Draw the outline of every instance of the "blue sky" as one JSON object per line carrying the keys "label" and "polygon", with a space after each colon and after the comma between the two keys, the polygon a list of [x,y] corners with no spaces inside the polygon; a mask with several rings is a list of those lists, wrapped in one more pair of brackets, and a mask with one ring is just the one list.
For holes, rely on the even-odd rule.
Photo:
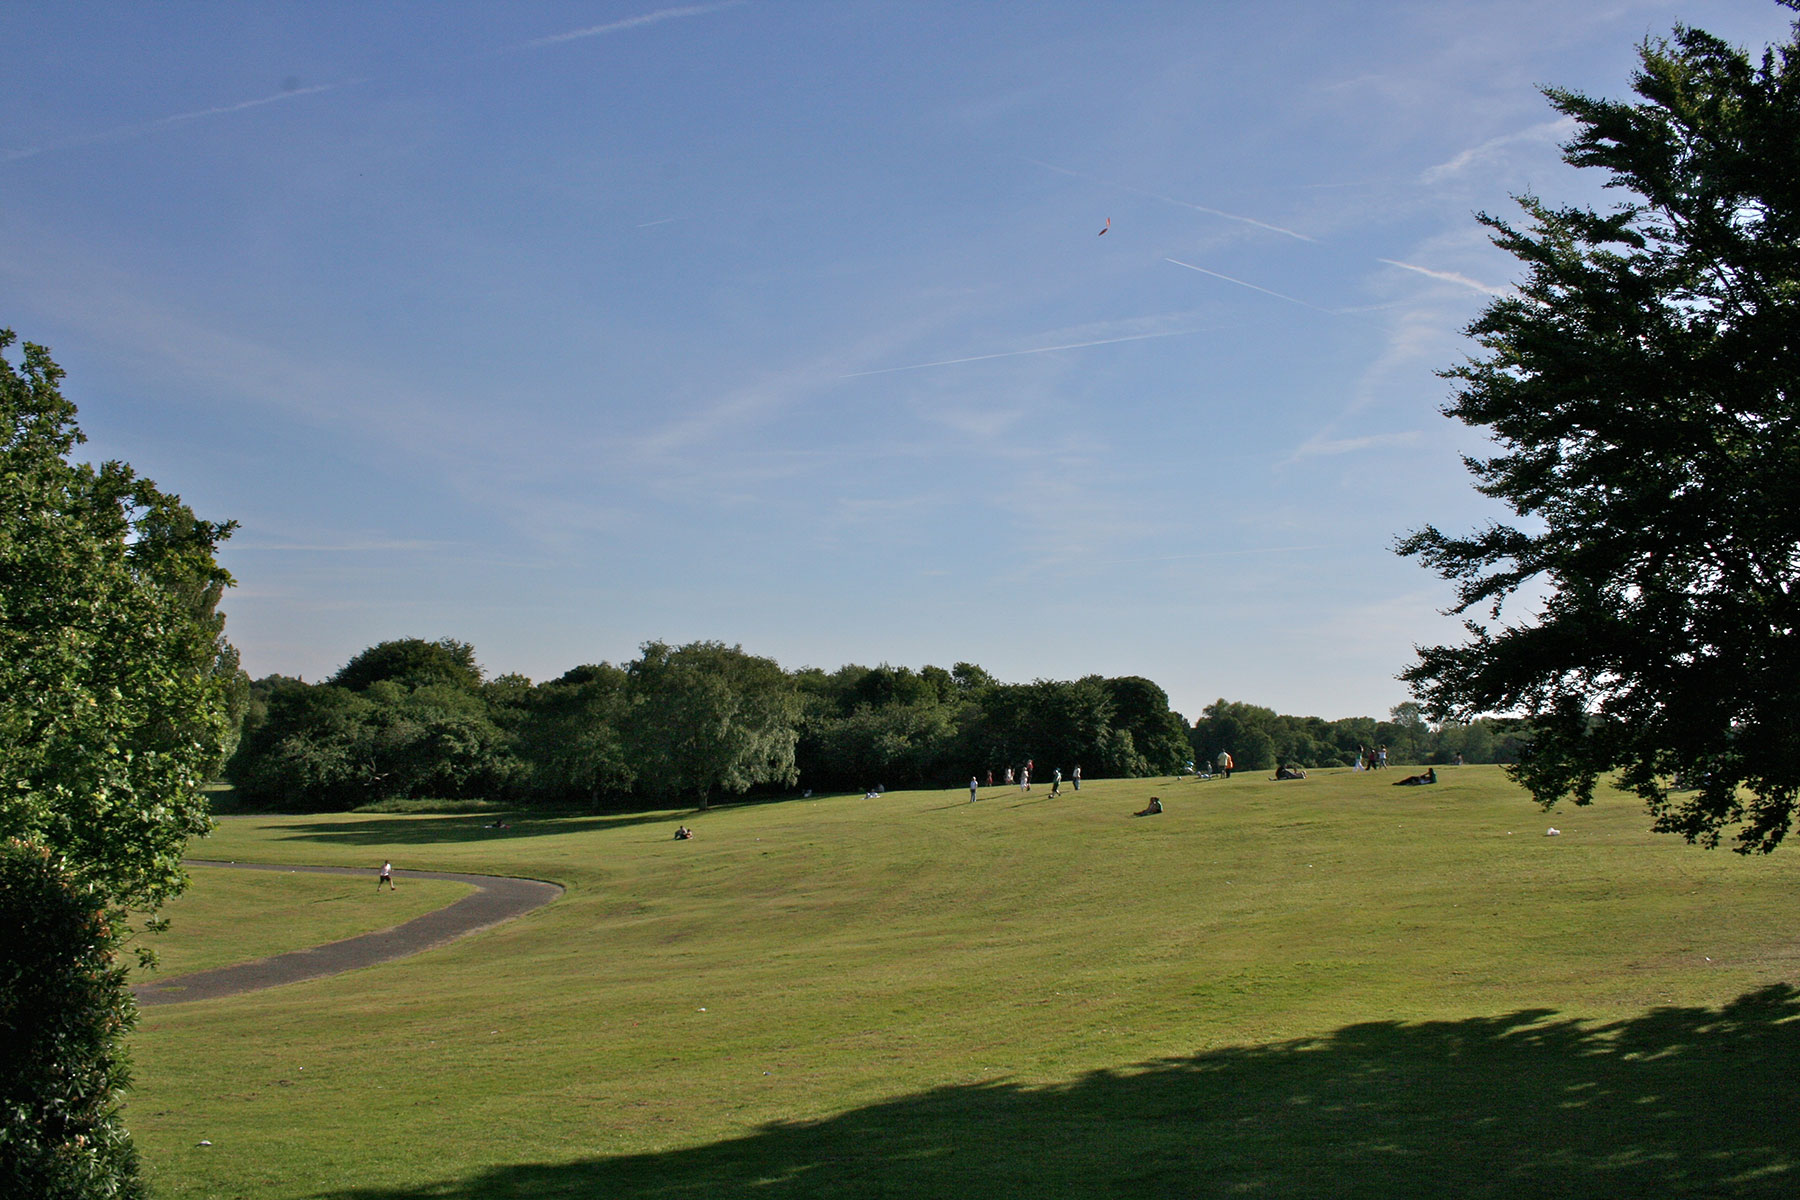
{"label": "blue sky", "polygon": [[1792,13],[1771,3],[836,3],[657,4],[12,4],[0,104],[0,324],[53,349],[96,457],[123,457],[209,517],[242,522],[223,557],[239,582],[224,606],[248,670],[319,678],[386,637],[470,640],[487,670],[547,678],[581,662],[630,659],[644,640],[720,639],[798,666],[977,662],[1005,680],[1141,674],[1161,682],[1188,717],[1219,696],[1329,717],[1386,712],[1414,644],[1455,636],[1446,586],[1388,548],[1423,522],[1463,529],[1500,515],[1471,491],[1459,458],[1482,442],[1438,413],[1463,326],[1517,274],[1472,220],[1526,190],[1556,201],[1603,201],[1593,181],[1559,163],[1560,127],[1538,85],[1625,96],[1636,44],[1682,20],[1755,47],[1785,36]]}

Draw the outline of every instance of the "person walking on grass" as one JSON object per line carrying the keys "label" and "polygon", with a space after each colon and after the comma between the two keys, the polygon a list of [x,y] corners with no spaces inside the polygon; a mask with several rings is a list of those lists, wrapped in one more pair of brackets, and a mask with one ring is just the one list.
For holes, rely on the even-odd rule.
{"label": "person walking on grass", "polygon": [[1074,791],[1079,792],[1081,788],[1081,769],[1078,763],[1073,767],[1072,774],[1072,783]]}
{"label": "person walking on grass", "polygon": [[1228,781],[1234,768],[1234,760],[1228,751],[1221,750],[1216,760],[1219,773]]}
{"label": "person walking on grass", "polygon": [[979,780],[977,776],[972,776],[969,786],[970,794],[970,802],[973,803],[978,800]]}
{"label": "person walking on grass", "polygon": [[393,870],[391,862],[384,861],[378,877],[376,890],[379,892],[383,883],[387,884],[390,890],[397,890],[393,877]]}

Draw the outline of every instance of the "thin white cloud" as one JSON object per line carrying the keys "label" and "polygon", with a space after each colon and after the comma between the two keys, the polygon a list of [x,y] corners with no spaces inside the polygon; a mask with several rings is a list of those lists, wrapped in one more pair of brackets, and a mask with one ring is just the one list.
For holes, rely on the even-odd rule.
{"label": "thin white cloud", "polygon": [[1171,337],[1191,335],[1199,330],[1186,329],[1137,334],[1018,350],[919,363],[848,373],[840,377],[847,379],[999,359],[1042,354],[1113,344]]}
{"label": "thin white cloud", "polygon": [[371,539],[312,544],[294,543],[245,543],[236,541],[230,542],[230,549],[242,552],[262,552],[347,553],[421,551],[442,549],[454,543],[417,539]]}
{"label": "thin white cloud", "polygon": [[1256,547],[1184,554],[1157,555],[1142,557],[1113,559],[1085,564],[1091,567],[1110,567],[1186,561],[1198,561],[1324,551],[1333,548],[1325,544],[1301,544],[1291,545]]}
{"label": "thin white cloud", "polygon": [[1506,296],[1512,294],[1512,289],[1490,286],[1458,273],[1432,269],[1394,259],[1380,258],[1381,262],[1395,267],[1414,272],[1442,281],[1456,284],[1492,296]]}
{"label": "thin white cloud", "polygon": [[725,0],[720,3],[674,7],[606,23],[529,40],[507,48],[512,51],[531,50],[598,36],[603,36],[673,20],[691,18],[741,6],[748,0]]}
{"label": "thin white cloud", "polygon": [[1524,143],[1559,144],[1574,132],[1575,124],[1573,118],[1563,117],[1552,121],[1544,122],[1516,132],[1495,137],[1462,151],[1449,160],[1426,169],[1420,176],[1420,182],[1428,185],[1441,182],[1480,162],[1491,159],[1510,146]]}
{"label": "thin white cloud", "polygon": [[1214,271],[1183,261],[1171,258],[1164,258],[1166,262],[1222,280],[1311,310],[1329,315],[1340,315],[1332,310],[1323,308],[1291,296],[1281,293]]}
{"label": "thin white cloud", "polygon": [[1417,431],[1400,432],[1334,439],[1316,435],[1297,448],[1287,461],[1291,463],[1307,458],[1347,454],[1391,446],[1416,444],[1423,436]]}
{"label": "thin white cloud", "polygon": [[1131,185],[1108,180],[1039,160],[1027,157],[1022,160],[1035,166],[1072,177],[1086,179],[1132,194],[1257,228],[1308,243],[1314,243],[1315,239],[1297,231],[1257,219],[1202,205]]}
{"label": "thin white cloud", "polygon": [[[0,162],[18,161],[49,153],[138,136],[197,120],[228,115],[281,102],[317,95],[371,82],[372,77],[364,77],[289,89],[272,95],[180,113],[53,142],[0,152]],[[493,51],[488,55],[530,51],[583,39],[623,32],[672,20],[687,19],[741,6],[749,0],[725,0],[719,3],[673,7],[611,22],[532,39]]]}
{"label": "thin white cloud", "polygon": [[0,161],[11,162],[30,158],[47,153],[123,139],[206,118],[227,115],[251,109],[355,86],[368,82],[365,77],[293,89],[263,97],[181,113],[32,147],[11,150],[0,155]]}
{"label": "thin white cloud", "polygon": [[666,478],[684,477],[688,469],[688,450],[764,422],[815,398],[845,378],[842,367],[888,355],[921,336],[926,328],[934,330],[955,316],[950,310],[939,310],[929,316],[872,331],[849,347],[734,388],[715,399],[663,423],[660,427],[627,440],[628,459],[638,463],[657,462],[659,474]]}

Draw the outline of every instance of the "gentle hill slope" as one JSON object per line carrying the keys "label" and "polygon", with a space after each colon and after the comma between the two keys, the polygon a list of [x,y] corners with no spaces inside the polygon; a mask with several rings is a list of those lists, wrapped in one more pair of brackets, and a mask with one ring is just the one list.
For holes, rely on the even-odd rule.
{"label": "gentle hill slope", "polygon": [[[1795,1184],[1796,1121],[1761,1056],[1796,1047],[1794,993],[1757,990],[1800,982],[1800,859],[1708,853],[1654,836],[1631,798],[1545,817],[1492,768],[1465,768],[1434,788],[1392,788],[1400,774],[1321,773],[1301,782],[1097,781],[1050,801],[1046,788],[889,794],[619,818],[519,819],[509,831],[483,830],[490,817],[242,818],[196,850],[209,857],[520,874],[565,883],[565,898],[511,925],[408,961],[225,1002],[151,1012],[137,1036],[139,1087],[130,1115],[163,1196],[895,1195],[974,1187],[1005,1194],[1150,1196],[1241,1187],[1268,1195],[1429,1195],[1431,1178],[1477,1194],[1633,1195],[1709,1139],[1719,1154],[1683,1166],[1695,1189],[1776,1195]],[[1168,812],[1131,818],[1154,791]],[[696,827],[694,842],[669,840],[678,819]],[[1431,1150],[1461,1145],[1454,1169]],[[1550,1144],[1561,1174],[1538,1171]]]}

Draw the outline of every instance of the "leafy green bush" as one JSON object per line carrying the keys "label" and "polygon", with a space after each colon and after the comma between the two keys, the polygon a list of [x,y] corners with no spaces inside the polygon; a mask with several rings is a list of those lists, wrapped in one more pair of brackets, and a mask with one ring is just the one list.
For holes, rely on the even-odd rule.
{"label": "leafy green bush", "polygon": [[136,1151],[118,1113],[129,1082],[123,1039],[135,1021],[136,1009],[114,954],[119,940],[102,896],[83,886],[44,849],[13,840],[0,846],[0,1195],[43,1200],[144,1197]]}

